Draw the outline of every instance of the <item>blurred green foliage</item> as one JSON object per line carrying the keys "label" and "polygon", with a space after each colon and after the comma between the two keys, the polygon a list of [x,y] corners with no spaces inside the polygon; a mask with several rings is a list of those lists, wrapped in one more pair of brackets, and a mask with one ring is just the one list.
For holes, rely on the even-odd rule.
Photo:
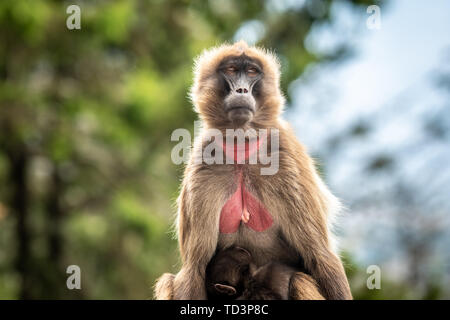
{"label": "blurred green foliage", "polygon": [[[257,43],[274,49],[283,61],[283,90],[301,74],[308,64],[338,57],[318,57],[305,50],[303,41],[314,23],[330,19],[329,10],[332,1],[322,1],[322,12],[303,6],[293,6],[281,11],[279,1],[144,1],[106,0],[86,1],[2,0],[0,4],[0,298],[136,298],[140,299],[151,298],[154,280],[164,272],[175,272],[178,268],[178,250],[171,229],[174,212],[173,205],[182,171],[170,161],[170,133],[177,128],[192,128],[195,117],[187,97],[193,58],[205,48],[227,41],[232,41],[237,30],[249,21],[260,21],[266,30]],[[66,267],[71,264],[80,265],[82,272],[82,290],[69,291],[66,287]],[[81,8],[81,30],[68,30],[66,7],[77,3]],[[362,290],[355,297],[374,298]],[[400,297],[405,293],[400,289],[390,297]],[[368,1],[347,1],[357,6]]]}

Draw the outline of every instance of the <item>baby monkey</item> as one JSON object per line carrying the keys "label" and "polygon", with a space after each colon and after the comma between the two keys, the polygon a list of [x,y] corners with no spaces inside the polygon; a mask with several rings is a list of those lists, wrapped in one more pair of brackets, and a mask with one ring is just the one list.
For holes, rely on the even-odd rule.
{"label": "baby monkey", "polygon": [[208,299],[215,300],[286,300],[290,298],[291,277],[298,271],[288,266],[280,263],[272,262],[257,268],[253,261],[251,254],[245,249],[238,247],[231,247],[217,253],[211,260],[206,269],[206,286]]}

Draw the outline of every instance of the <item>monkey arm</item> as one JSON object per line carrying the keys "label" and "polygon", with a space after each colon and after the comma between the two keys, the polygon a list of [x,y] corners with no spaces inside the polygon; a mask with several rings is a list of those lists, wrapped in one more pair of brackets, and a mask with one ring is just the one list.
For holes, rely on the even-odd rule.
{"label": "monkey arm", "polygon": [[288,223],[284,223],[284,232],[287,240],[301,255],[304,259],[305,265],[313,277],[318,283],[322,293],[326,299],[353,299],[341,260],[333,251],[331,243],[331,234],[328,227],[329,221],[339,209],[339,202],[331,193],[317,174],[313,161],[307,154],[303,147],[295,138],[292,132],[285,132],[291,153],[287,156],[295,160],[297,167],[297,172],[293,174],[296,186],[287,192],[292,196],[286,218]]}
{"label": "monkey arm", "polygon": [[291,217],[291,222],[287,224],[285,229],[286,237],[290,243],[302,256],[306,268],[317,282],[324,297],[331,300],[352,299],[349,286],[342,263],[338,257],[331,249],[329,245],[326,232],[322,232],[326,224],[318,225],[312,221],[306,222],[302,219],[296,219]]}
{"label": "monkey arm", "polygon": [[332,250],[329,240],[329,233],[326,221],[324,215],[314,211],[322,207],[318,204],[312,205],[314,201],[313,197],[309,198],[308,192],[303,192],[304,201],[308,201],[310,203],[303,206],[304,212],[292,212],[289,218],[290,223],[286,224],[287,239],[291,239],[291,245],[296,248],[303,258],[305,263],[305,267],[309,270],[312,276],[318,283],[324,298],[333,300],[348,299],[352,298],[349,286],[342,263],[336,254]]}
{"label": "monkey arm", "polygon": [[[178,230],[179,244],[182,261],[182,265],[181,269],[174,279],[173,290],[173,299],[206,299],[205,276],[206,267],[211,258],[216,250],[219,232],[218,223],[218,214],[214,214],[221,209],[217,207],[219,202],[214,196],[213,190],[207,188],[215,188],[211,184],[196,175],[196,178],[190,177],[184,184],[178,202]],[[205,193],[211,193],[211,197],[204,197]]]}

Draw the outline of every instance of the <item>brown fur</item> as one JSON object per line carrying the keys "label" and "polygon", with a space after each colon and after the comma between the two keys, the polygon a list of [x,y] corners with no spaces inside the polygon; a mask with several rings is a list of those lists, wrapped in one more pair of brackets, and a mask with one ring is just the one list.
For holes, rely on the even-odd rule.
{"label": "brown fur", "polygon": [[[244,54],[259,61],[263,67],[262,94],[258,102],[258,108],[251,122],[247,123],[243,128],[275,128],[279,130],[279,171],[274,175],[260,176],[260,165],[242,165],[244,180],[247,189],[257,196],[273,217],[274,223],[268,230],[258,233],[248,228],[241,226],[237,232],[232,234],[219,234],[219,221],[221,209],[236,188],[235,165],[217,165],[195,164],[192,157],[186,168],[178,203],[178,215],[177,224],[182,266],[173,282],[173,299],[206,299],[205,276],[206,266],[216,251],[235,245],[246,248],[253,254],[258,267],[273,261],[294,265],[303,259],[305,267],[317,283],[321,293],[327,299],[352,299],[347,279],[340,259],[334,252],[329,227],[331,219],[339,209],[339,202],[329,191],[318,175],[313,162],[286,123],[279,118],[284,100],[279,88],[279,64],[273,55],[262,49],[247,46],[243,41],[232,45],[226,45],[207,51],[196,61],[195,80],[191,95],[196,110],[200,115],[205,128],[217,128],[223,130],[232,126],[224,113],[221,100],[217,93],[217,67],[224,57]],[[170,286],[162,290],[162,284],[158,284],[157,298],[172,295],[165,292],[172,290]],[[302,276],[296,283],[296,287],[301,291],[301,283],[305,283],[309,286],[315,283]],[[203,147],[201,137],[196,137],[194,151]],[[303,293],[300,292],[294,296],[301,298]]]}
{"label": "brown fur", "polygon": [[[295,269],[284,264],[276,262],[272,262],[258,268],[258,269],[252,272],[247,282],[246,288],[238,300],[286,300],[291,299],[294,294],[297,298],[298,293],[292,291],[292,281],[297,273]],[[321,296],[316,286],[307,295],[313,295],[315,293]],[[301,292],[307,288],[299,288]],[[300,272],[298,273],[305,276],[308,276]]]}
{"label": "brown fur", "polygon": [[297,272],[291,280],[291,284],[290,295],[291,299],[296,300],[323,300],[325,299],[318,289],[318,283],[310,276],[306,274],[301,272]]}
{"label": "brown fur", "polygon": [[158,300],[172,300],[173,298],[173,281],[175,277],[173,274],[168,273],[164,273],[157,281],[155,287],[155,298],[156,296]]}

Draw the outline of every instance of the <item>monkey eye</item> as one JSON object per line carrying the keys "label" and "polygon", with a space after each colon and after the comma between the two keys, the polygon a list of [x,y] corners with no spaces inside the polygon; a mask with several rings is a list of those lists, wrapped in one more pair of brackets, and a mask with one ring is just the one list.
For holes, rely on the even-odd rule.
{"label": "monkey eye", "polygon": [[247,74],[252,77],[257,75],[258,74],[258,70],[256,68],[252,67],[247,70]]}
{"label": "monkey eye", "polygon": [[225,71],[228,75],[234,75],[236,73],[237,69],[237,68],[233,66],[230,66],[226,68]]}

